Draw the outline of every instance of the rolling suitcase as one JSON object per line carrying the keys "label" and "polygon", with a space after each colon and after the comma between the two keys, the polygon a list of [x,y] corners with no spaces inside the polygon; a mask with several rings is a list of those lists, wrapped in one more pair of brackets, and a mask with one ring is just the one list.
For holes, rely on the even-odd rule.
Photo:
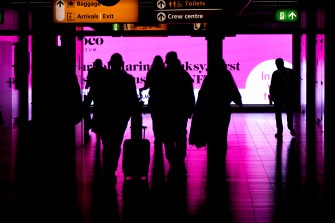
{"label": "rolling suitcase", "polygon": [[[149,167],[150,161],[150,141],[145,138],[145,131],[147,127],[143,125],[142,114],[142,110],[139,114],[132,116],[131,121],[131,139],[124,139],[123,149],[122,168],[124,174],[124,178],[131,177],[143,177],[147,178],[148,174]],[[142,102],[139,103],[143,106]],[[142,133],[143,130],[143,135]]]}

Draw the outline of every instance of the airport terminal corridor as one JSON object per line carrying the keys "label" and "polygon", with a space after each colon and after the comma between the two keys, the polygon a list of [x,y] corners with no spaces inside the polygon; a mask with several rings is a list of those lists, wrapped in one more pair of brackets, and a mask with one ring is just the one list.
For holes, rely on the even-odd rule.
{"label": "airport terminal corridor", "polygon": [[[328,212],[327,199],[332,196],[325,190],[324,159],[324,144],[321,126],[316,125],[314,130],[306,129],[305,115],[295,113],[295,127],[297,134],[294,138],[284,127],[283,140],[278,142],[274,135],[276,132],[274,114],[270,113],[233,113],[228,134],[228,153],[224,169],[218,168],[213,175],[207,173],[206,147],[198,149],[193,146],[188,146],[186,161],[187,175],[175,177],[168,176],[169,167],[163,150],[154,151],[150,114],[143,114],[143,123],[147,128],[145,136],[151,141],[149,174],[147,178],[124,179],[122,168],[122,154],[120,158],[116,184],[101,177],[101,163],[102,145],[94,133],[90,131],[90,138],[87,142],[81,137],[82,127],[81,123],[76,126],[77,134],[75,156],[75,174],[70,181],[64,181],[59,188],[55,186],[62,176],[51,176],[55,185],[43,189],[46,203],[41,205],[43,210],[29,209],[30,204],[33,208],[36,201],[33,196],[40,194],[29,182],[22,168],[22,163],[34,163],[34,157],[24,159],[17,150],[16,131],[14,126],[11,140],[2,140],[1,151],[1,183],[5,186],[1,191],[1,205],[5,211],[1,218],[1,222],[14,222],[18,216],[44,216],[45,222],[55,222],[64,212],[72,222],[86,223],[111,222],[164,222],[197,223],[218,222],[241,223],[278,223],[311,221],[316,222],[330,222],[326,218]],[[64,199],[54,197],[57,188],[62,192],[60,196],[65,194]],[[128,128],[124,139],[130,138],[130,128]],[[24,206],[20,201],[25,200],[29,204]],[[314,137],[310,137],[308,131],[313,131]],[[27,174],[29,165],[24,167]],[[66,182],[73,182],[73,185],[67,185]],[[69,205],[72,198],[73,206]],[[42,179],[46,176],[36,176]],[[285,113],[283,119],[285,127]]]}

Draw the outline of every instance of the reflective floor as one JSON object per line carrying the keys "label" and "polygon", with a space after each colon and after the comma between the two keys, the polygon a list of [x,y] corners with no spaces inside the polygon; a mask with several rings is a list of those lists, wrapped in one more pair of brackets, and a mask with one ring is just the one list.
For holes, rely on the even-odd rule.
{"label": "reflective floor", "polygon": [[[186,165],[189,174],[182,177],[168,177],[169,166],[165,158],[164,151],[154,151],[150,114],[144,114],[143,121],[147,128],[145,136],[151,141],[150,167],[147,179],[123,179],[121,156],[115,184],[101,177],[101,158],[102,146],[94,133],[90,132],[90,140],[85,142],[81,134],[83,127],[81,123],[76,126],[76,146],[73,154],[74,162],[68,162],[63,156],[62,148],[53,147],[54,141],[40,149],[29,145],[29,137],[25,137],[25,141],[21,143],[17,126],[10,133],[1,127],[0,160],[0,180],[1,185],[0,196],[0,222],[61,222],[95,223],[106,222],[129,222],[198,223],[213,222],[242,223],[329,222],[333,222],[334,204],[332,188],[328,191],[324,162],[324,144],[322,127],[317,125],[311,130],[307,130],[304,114],[296,114],[295,119],[296,136],[292,137],[287,129],[284,129],[283,140],[278,142],[274,135],[276,133],[274,113],[233,113],[229,129],[226,168],[211,174],[207,173],[206,148],[197,149],[193,146],[188,146]],[[125,138],[130,138],[130,129],[128,127]],[[284,127],[286,118],[283,114]],[[48,152],[50,148],[55,151]]]}

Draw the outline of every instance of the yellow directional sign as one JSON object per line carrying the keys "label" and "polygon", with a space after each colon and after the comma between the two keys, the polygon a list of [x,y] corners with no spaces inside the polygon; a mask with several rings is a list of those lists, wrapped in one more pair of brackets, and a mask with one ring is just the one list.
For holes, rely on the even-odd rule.
{"label": "yellow directional sign", "polygon": [[131,23],[138,22],[138,10],[139,12],[138,0],[121,0],[116,4],[112,6],[106,6],[101,4],[96,0],[54,0],[54,22],[57,23]]}

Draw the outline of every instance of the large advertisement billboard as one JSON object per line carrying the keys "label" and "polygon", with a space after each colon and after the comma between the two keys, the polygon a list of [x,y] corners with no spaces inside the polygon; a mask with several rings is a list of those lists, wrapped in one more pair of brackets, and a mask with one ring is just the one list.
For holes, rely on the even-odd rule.
{"label": "large advertisement billboard", "polygon": [[[164,59],[167,52],[172,51],[176,51],[181,62],[184,67],[190,74],[194,80],[195,97],[200,89],[203,79],[206,75],[207,61],[207,40],[203,37],[178,36],[160,37],[119,37],[97,36],[88,36],[84,38],[84,78],[86,78],[88,69],[93,66],[94,59],[100,58],[106,67],[112,54],[117,52],[122,55],[125,63],[125,70],[136,78],[137,89],[143,87],[146,75],[155,55],[161,55]],[[274,60],[279,57],[283,58],[287,67],[292,67],[292,35],[288,34],[265,34],[263,35],[237,35],[234,37],[226,37],[223,41],[223,57],[228,65],[228,69],[232,72],[237,85],[241,93],[244,104],[268,104],[269,85],[271,79],[272,73],[276,68]],[[143,93],[146,104],[148,96],[147,91]]]}

